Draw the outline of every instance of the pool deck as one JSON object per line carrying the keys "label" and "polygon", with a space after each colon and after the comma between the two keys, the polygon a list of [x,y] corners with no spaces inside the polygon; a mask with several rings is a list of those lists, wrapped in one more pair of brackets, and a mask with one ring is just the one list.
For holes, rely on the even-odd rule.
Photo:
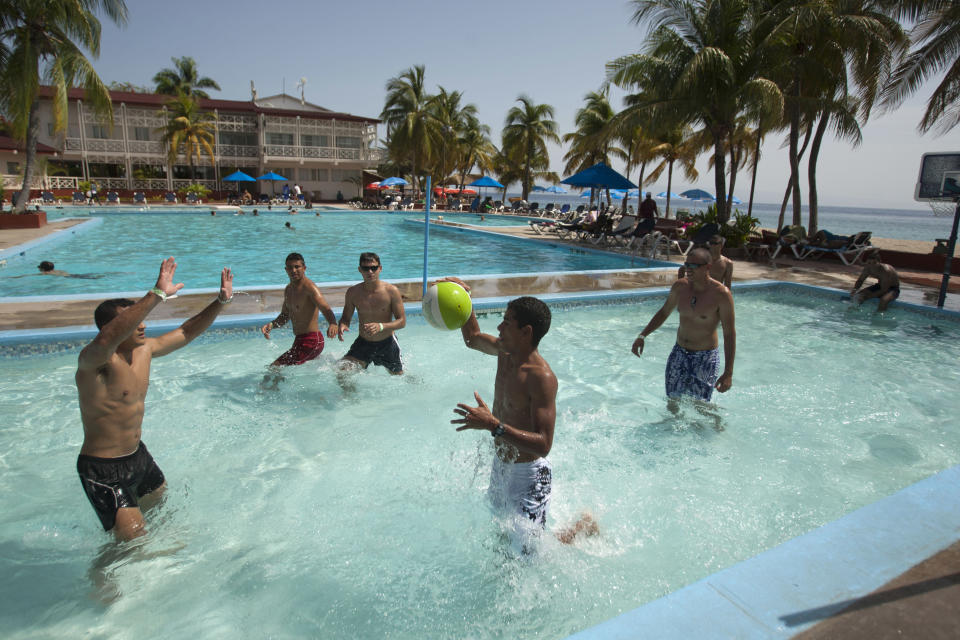
{"label": "pool deck", "polygon": [[[842,597],[824,586],[822,611],[804,611],[813,626],[796,628],[796,637],[811,640],[834,638],[957,638],[960,632],[960,526],[951,530],[952,540],[941,548],[928,550],[909,564],[910,568],[878,587],[874,585],[854,597]],[[601,272],[569,274],[542,274],[496,278],[467,279],[476,298],[571,292],[622,290],[669,286],[677,277],[672,269],[655,271]],[[586,638],[620,638],[647,636],[649,631],[661,637],[681,637],[679,626],[672,634],[662,627],[635,626],[620,619],[637,613],[636,621],[657,622],[656,611],[683,606],[682,617],[701,620],[702,637],[746,637],[751,634],[738,636],[733,616],[687,607],[698,602],[689,592],[702,583],[698,583],[577,635]],[[42,298],[34,301],[0,303],[0,331],[50,329],[91,325],[93,310],[102,299],[85,299],[81,296],[66,296],[62,299]],[[734,281],[775,280],[850,290],[862,268],[832,262],[801,262],[783,256],[774,263],[736,260]],[[249,289],[224,310],[222,315],[241,316],[276,314],[282,303],[283,287]],[[900,272],[902,283],[901,300],[935,307],[941,275],[923,272]],[[153,322],[192,316],[212,300],[214,291],[184,294],[157,307],[151,315]],[[79,222],[57,221],[41,229],[0,231],[0,251],[27,243]],[[338,283],[322,289],[331,306],[341,307],[348,283]],[[397,283],[406,302],[420,301],[420,281],[408,280]],[[541,241],[564,242],[554,237],[539,236],[522,227],[488,229]],[[960,277],[953,278],[945,307],[960,312]],[[762,571],[752,577],[764,580],[754,586],[763,590],[766,581],[775,582],[768,573]],[[735,603],[743,615],[750,618],[750,603]],[[782,633],[761,632],[751,637],[783,637]],[[735,572],[754,559],[725,571]],[[700,581],[706,586],[714,577]],[[902,556],[896,553],[890,564]],[[724,579],[721,571],[715,581]],[[858,535],[854,547],[862,542]]]}

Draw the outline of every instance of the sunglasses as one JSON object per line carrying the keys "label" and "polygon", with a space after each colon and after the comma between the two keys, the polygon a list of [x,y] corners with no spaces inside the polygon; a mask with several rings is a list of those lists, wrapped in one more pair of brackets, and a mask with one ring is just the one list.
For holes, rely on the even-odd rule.
{"label": "sunglasses", "polygon": [[700,263],[684,262],[683,265],[685,268],[693,270],[703,266],[706,266],[706,263]]}
{"label": "sunglasses", "polygon": [[379,269],[381,265],[360,265],[360,269],[364,271],[373,272],[377,271]]}

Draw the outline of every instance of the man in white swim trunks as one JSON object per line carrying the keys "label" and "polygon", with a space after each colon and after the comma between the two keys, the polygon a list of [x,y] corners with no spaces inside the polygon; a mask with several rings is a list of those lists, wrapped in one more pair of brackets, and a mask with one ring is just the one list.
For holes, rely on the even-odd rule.
{"label": "man in white swim trunks", "polygon": [[[546,304],[536,298],[525,296],[509,301],[496,337],[482,332],[473,312],[461,330],[467,347],[498,357],[493,407],[492,411],[475,391],[477,407],[460,402],[453,411],[460,417],[450,422],[461,425],[457,430],[475,429],[489,431],[495,440],[496,456],[493,462],[489,491],[491,501],[496,509],[511,516],[524,551],[529,551],[528,539],[539,535],[545,527],[552,486],[552,468],[547,458],[552,446],[556,414],[557,379],[546,360],[539,353],[537,345],[550,328],[551,313]],[[581,531],[591,535],[598,531],[590,515],[585,515],[576,525],[557,534],[560,541],[568,543]],[[469,291],[469,287],[458,278],[444,279],[459,284]]]}

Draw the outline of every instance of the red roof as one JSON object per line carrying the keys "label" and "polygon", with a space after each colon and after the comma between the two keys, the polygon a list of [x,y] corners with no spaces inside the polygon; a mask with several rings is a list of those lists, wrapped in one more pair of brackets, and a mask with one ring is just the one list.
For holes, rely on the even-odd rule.
{"label": "red roof", "polygon": [[[267,108],[259,107],[251,101],[240,101],[199,98],[199,104],[204,109],[294,117],[299,116],[306,119],[333,119],[347,121],[366,122],[374,124],[379,123],[377,119],[336,112],[321,112],[287,109]],[[133,105],[162,106],[170,102],[171,96],[149,93],[138,93],[118,91],[109,91],[111,99],[115,103],[124,103]],[[72,100],[83,99],[87,96],[84,89],[73,88],[68,91],[68,98]],[[53,97],[54,93],[52,87],[40,86],[39,95],[45,97]]]}
{"label": "red roof", "polygon": [[[21,143],[5,135],[0,135],[0,150],[7,151],[12,150],[23,151],[25,146]],[[38,142],[36,146],[37,152],[41,154],[55,154],[59,151],[57,149]]]}

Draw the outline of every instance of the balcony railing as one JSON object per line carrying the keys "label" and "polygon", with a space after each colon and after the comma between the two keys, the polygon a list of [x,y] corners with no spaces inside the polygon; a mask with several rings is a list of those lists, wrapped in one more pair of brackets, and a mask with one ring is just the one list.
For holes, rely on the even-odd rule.
{"label": "balcony railing", "polygon": [[156,141],[145,141],[135,140],[128,142],[128,149],[130,153],[160,155],[167,153],[162,142]]}
{"label": "balcony railing", "polygon": [[221,144],[216,147],[217,156],[224,157],[257,158],[259,154],[259,147],[248,145],[235,145]]}
{"label": "balcony railing", "polygon": [[166,178],[151,178],[149,179],[132,179],[132,189],[137,190],[164,189],[169,188]]}

